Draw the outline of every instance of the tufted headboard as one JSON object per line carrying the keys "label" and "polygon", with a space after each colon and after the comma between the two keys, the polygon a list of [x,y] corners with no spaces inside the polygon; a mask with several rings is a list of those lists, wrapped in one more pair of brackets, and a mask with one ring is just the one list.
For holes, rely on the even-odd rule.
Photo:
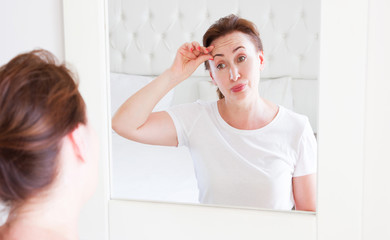
{"label": "tufted headboard", "polygon": [[[111,71],[143,75],[157,75],[169,67],[176,53],[177,48],[185,42],[195,41],[202,42],[202,36],[209,26],[219,18],[232,13],[237,14],[254,22],[258,28],[263,42],[265,59],[265,67],[261,77],[270,78],[282,76],[290,76],[294,78],[316,79],[318,75],[319,48],[320,4],[319,0],[200,0],[196,1],[182,0],[109,0],[110,57]],[[199,76],[207,76],[209,75],[200,67],[194,75]]]}

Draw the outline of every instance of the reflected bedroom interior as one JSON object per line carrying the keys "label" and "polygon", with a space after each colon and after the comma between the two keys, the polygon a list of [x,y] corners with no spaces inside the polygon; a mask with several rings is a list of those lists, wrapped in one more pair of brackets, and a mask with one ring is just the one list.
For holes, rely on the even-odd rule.
{"label": "reflected bedroom interior", "polygon": [[[122,104],[133,94],[149,83],[171,66],[177,50],[183,43],[195,41],[202,43],[203,34],[218,18],[233,14],[252,21],[258,28],[264,51],[264,67],[262,71],[258,90],[261,97],[294,112],[307,116],[314,134],[317,135],[319,49],[320,19],[320,1],[279,0],[275,1],[245,1],[241,0],[221,5],[221,1],[202,1],[195,6],[189,1],[181,1],[176,5],[160,1],[108,0],[109,15],[110,73],[110,86],[111,118]],[[155,201],[194,204],[199,204],[199,185],[190,151],[187,147],[171,147],[141,144],[122,137],[112,129],[111,198],[116,199]],[[153,111],[166,111],[174,106],[201,101],[218,101],[217,88],[213,83],[208,72],[202,63],[191,76],[179,84],[159,101]],[[238,206],[227,202],[224,206]],[[237,207],[254,207],[243,204]]]}

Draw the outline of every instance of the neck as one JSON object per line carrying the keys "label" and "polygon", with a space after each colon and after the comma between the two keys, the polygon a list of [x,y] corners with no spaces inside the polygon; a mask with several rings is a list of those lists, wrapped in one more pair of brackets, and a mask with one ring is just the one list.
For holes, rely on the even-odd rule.
{"label": "neck", "polygon": [[278,111],[278,106],[257,96],[249,100],[243,101],[233,101],[226,99],[222,99],[218,101],[218,108],[221,116],[227,123],[233,127],[240,129],[247,130],[251,130],[260,128],[265,126],[273,120],[276,115]]}
{"label": "neck", "polygon": [[77,227],[79,209],[73,205],[76,203],[71,199],[63,195],[53,195],[50,197],[41,197],[32,199],[13,211],[11,213],[7,222],[0,230],[0,235],[9,236],[3,239],[53,239],[74,240],[78,239],[78,225]]}

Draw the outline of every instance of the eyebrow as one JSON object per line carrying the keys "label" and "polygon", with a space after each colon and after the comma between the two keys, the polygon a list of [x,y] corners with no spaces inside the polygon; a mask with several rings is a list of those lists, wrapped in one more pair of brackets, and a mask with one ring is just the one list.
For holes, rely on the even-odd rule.
{"label": "eyebrow", "polygon": [[[237,51],[238,49],[242,48],[246,49],[245,48],[244,46],[240,46],[236,48],[232,51],[233,53]],[[221,57],[225,55],[223,54],[216,54],[212,57],[215,58],[217,56],[221,56]]]}

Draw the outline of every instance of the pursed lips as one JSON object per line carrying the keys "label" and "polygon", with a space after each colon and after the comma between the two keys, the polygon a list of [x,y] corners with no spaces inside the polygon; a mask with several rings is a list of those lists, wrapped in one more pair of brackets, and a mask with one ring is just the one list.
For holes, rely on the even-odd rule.
{"label": "pursed lips", "polygon": [[245,83],[242,83],[234,85],[231,89],[232,92],[239,92],[243,90],[245,88],[246,84]]}

